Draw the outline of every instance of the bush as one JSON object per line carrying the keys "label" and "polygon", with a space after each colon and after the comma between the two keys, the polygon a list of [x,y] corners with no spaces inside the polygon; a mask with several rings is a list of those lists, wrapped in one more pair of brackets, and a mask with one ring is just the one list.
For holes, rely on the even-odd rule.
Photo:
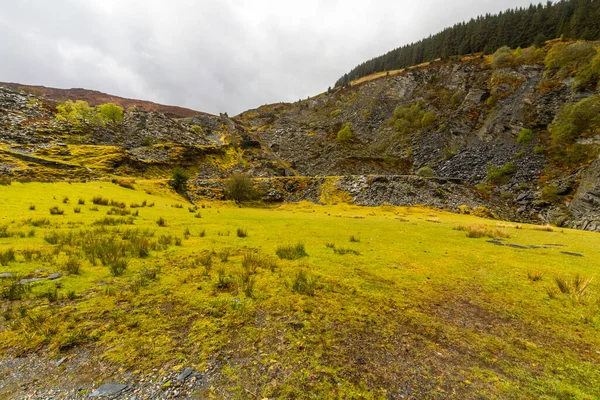
{"label": "bush", "polygon": [[354,139],[354,135],[351,128],[351,124],[352,123],[348,122],[338,131],[336,138],[337,141],[343,143],[347,143],[353,140]]}
{"label": "bush", "polygon": [[235,173],[228,178],[225,183],[225,195],[227,199],[232,200],[238,203],[257,199],[259,195],[255,188],[252,179],[247,174],[239,173]]}
{"label": "bush", "polygon": [[542,188],[541,193],[541,199],[549,203],[555,203],[559,202],[558,189],[556,185],[547,185]]}
{"label": "bush", "polygon": [[593,145],[578,144],[577,139],[591,137],[595,136],[600,128],[600,95],[594,95],[586,98],[573,105],[568,105],[564,107],[549,127],[551,141],[550,152],[554,161],[560,164],[568,166],[576,166],[591,161],[597,157],[597,148]]}
{"label": "bush", "polygon": [[589,88],[593,90],[597,85],[600,81],[600,47],[595,48],[596,54],[588,63],[584,65],[579,68],[575,75],[574,87],[577,89]]}
{"label": "bush", "polygon": [[315,291],[317,284],[318,278],[315,277],[303,270],[297,271],[297,273],[292,284],[292,290],[297,293],[310,296],[314,296]]}
{"label": "bush", "polygon": [[183,169],[178,167],[173,171],[171,179],[169,183],[173,188],[176,191],[180,193],[185,193],[187,189],[187,183],[190,177],[189,173]]}
{"label": "bush", "polygon": [[419,102],[420,103],[415,103],[407,107],[405,106],[398,106],[394,111],[392,119],[395,128],[400,135],[408,135],[417,130],[427,128],[435,124],[437,117],[433,112],[426,112],[423,108],[423,104]]}
{"label": "bush", "polygon": [[488,164],[487,169],[487,181],[496,184],[504,184],[508,182],[509,176],[513,174],[516,170],[514,166],[511,162],[507,162],[503,167],[499,167],[491,163]]}
{"label": "bush", "polygon": [[492,56],[492,60],[491,64],[493,68],[500,68],[508,65],[512,62],[513,58],[512,52],[510,48],[506,46],[502,46]]}
{"label": "bush", "polygon": [[277,247],[276,252],[277,256],[282,259],[293,260],[308,256],[305,250],[304,244],[300,243],[295,244],[297,245],[281,245]]}
{"label": "bush", "polygon": [[433,169],[432,168],[428,166],[423,166],[425,167],[421,167],[417,172],[417,175],[421,176],[426,178],[433,177],[435,173]]}
{"label": "bush", "polygon": [[520,132],[518,137],[517,138],[517,142],[520,144],[525,144],[530,142],[533,138],[533,132],[531,129],[523,128]]}
{"label": "bush", "polygon": [[565,71],[576,70],[578,66],[589,61],[591,57],[595,54],[593,46],[590,42],[578,42],[568,44],[561,42],[555,44],[548,52],[544,61],[546,69],[564,69]]}

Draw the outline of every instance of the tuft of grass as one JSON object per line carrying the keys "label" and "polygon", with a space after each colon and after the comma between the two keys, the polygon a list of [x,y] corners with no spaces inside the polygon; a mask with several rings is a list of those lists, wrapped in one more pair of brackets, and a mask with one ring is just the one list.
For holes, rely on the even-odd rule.
{"label": "tuft of grass", "polygon": [[333,249],[335,248],[335,244],[333,243],[327,243],[325,244],[326,248],[330,248]]}
{"label": "tuft of grass", "polygon": [[118,179],[114,178],[111,182],[120,186],[124,188],[135,190],[135,185],[134,187],[135,181],[136,180]]}
{"label": "tuft of grass", "polygon": [[360,255],[361,254],[357,251],[353,249],[347,248],[334,248],[333,250],[335,254],[343,255],[348,254]]}
{"label": "tuft of grass", "polygon": [[102,197],[103,196],[94,196],[92,200],[93,204],[98,205],[103,205],[105,206],[109,204],[110,200]]}
{"label": "tuft of grass", "polygon": [[50,211],[49,209],[51,215],[62,215],[64,214],[64,210],[61,209],[57,206],[53,206],[55,207],[50,208]]}
{"label": "tuft of grass", "polygon": [[220,268],[217,272],[217,282],[215,283],[215,287],[217,290],[224,291],[230,290],[234,288],[234,281],[233,277],[229,274],[227,274],[224,268]]}
{"label": "tuft of grass", "polygon": [[360,238],[356,236],[352,235],[351,235],[349,239],[350,242],[356,242],[354,243],[360,242]]}
{"label": "tuft of grass", "polygon": [[[30,285],[28,284],[18,284],[22,278],[21,276],[14,276],[8,280],[0,280],[0,298],[10,301],[15,301],[24,299],[31,290]],[[23,312],[27,309],[21,308],[22,312]]]}
{"label": "tuft of grass", "polygon": [[116,277],[119,276],[123,275],[126,270],[128,266],[129,262],[127,259],[121,258],[120,258],[108,264],[109,269],[112,275]]}
{"label": "tuft of grass", "polygon": [[466,236],[470,238],[479,238],[483,237],[500,238],[509,238],[510,236],[506,230],[502,229],[493,228],[478,224],[471,225],[460,225],[455,227],[453,230],[466,231]]}
{"label": "tuft of grass", "polygon": [[556,230],[550,225],[542,225],[540,226],[533,226],[532,229],[538,231],[553,232]]}
{"label": "tuft of grass", "polygon": [[83,198],[79,198],[78,200],[78,204],[81,205],[85,205],[85,200]]}
{"label": "tuft of grass", "polygon": [[70,274],[77,275],[80,273],[81,267],[82,266],[80,261],[78,258],[71,256],[63,266],[63,270],[67,271]]}
{"label": "tuft of grass", "polygon": [[166,219],[165,218],[161,216],[161,218],[160,216],[156,222],[159,227],[166,227],[167,225]]}
{"label": "tuft of grass", "polygon": [[203,229],[201,232],[200,230],[199,237],[203,238],[204,236],[205,238],[206,233],[205,229],[204,231]]}
{"label": "tuft of grass", "polygon": [[560,293],[569,295],[572,299],[576,301],[580,301],[586,294],[587,289],[589,285],[593,280],[593,277],[585,278],[580,275],[581,274],[576,274],[573,279],[569,279],[565,277],[555,277],[555,282]]}
{"label": "tuft of grass", "polygon": [[543,277],[544,273],[539,271],[528,271],[527,275],[529,280],[534,281],[532,282],[540,281]]}
{"label": "tuft of grass", "polygon": [[318,278],[308,273],[304,269],[300,269],[297,273],[292,283],[292,290],[297,293],[309,296],[314,296],[317,284]]}
{"label": "tuft of grass", "polygon": [[193,216],[196,218],[202,218],[201,214],[202,213],[198,212]]}
{"label": "tuft of grass", "polygon": [[35,204],[30,204],[29,209],[29,210],[34,211],[36,209],[36,205]]}
{"label": "tuft of grass", "polygon": [[93,225],[107,226],[126,225],[131,225],[135,222],[134,221],[132,217],[126,218],[104,217],[104,218],[97,220],[93,222]]}
{"label": "tuft of grass", "polygon": [[243,228],[237,228],[237,236],[241,238],[243,238],[247,237],[247,229]]}
{"label": "tuft of grass", "polygon": [[9,249],[2,251],[0,251],[0,265],[5,266],[6,266],[11,262],[15,261],[15,252],[13,248],[9,248]]}
{"label": "tuft of grass", "polygon": [[81,208],[79,207],[74,207],[73,211],[77,214],[81,212]]}
{"label": "tuft of grass", "polygon": [[295,245],[279,245],[276,250],[276,254],[280,259],[295,260],[309,255],[305,252],[305,247],[303,243],[298,243]]}
{"label": "tuft of grass", "polygon": [[207,253],[198,257],[197,262],[201,265],[202,265],[204,269],[203,273],[204,277],[209,275],[212,268],[213,263],[212,260],[212,255],[211,253]]}

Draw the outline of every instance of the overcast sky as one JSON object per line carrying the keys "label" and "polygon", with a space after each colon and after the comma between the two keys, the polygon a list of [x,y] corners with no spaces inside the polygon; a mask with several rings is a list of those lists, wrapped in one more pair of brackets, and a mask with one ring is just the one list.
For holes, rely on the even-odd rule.
{"label": "overcast sky", "polygon": [[187,107],[212,113],[227,112],[231,115],[268,103],[296,100],[320,93],[356,65],[401,45],[418,40],[453,24],[487,12],[494,13],[511,7],[528,5],[531,0],[320,0],[67,0],[0,0],[0,80],[62,88],[83,87],[122,96]]}

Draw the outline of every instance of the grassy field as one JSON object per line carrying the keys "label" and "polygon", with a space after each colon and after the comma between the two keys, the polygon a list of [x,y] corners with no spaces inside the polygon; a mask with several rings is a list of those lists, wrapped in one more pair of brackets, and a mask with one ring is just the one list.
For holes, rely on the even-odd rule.
{"label": "grassy field", "polygon": [[[199,371],[217,371],[210,391],[198,395],[219,398],[307,397],[364,398],[537,398],[591,399],[600,397],[600,285],[592,279],[600,270],[598,233],[505,223],[417,207],[407,208],[386,206],[370,208],[347,205],[323,206],[305,203],[266,207],[240,207],[232,203],[209,202],[193,205],[169,191],[164,182],[140,181],[130,189],[109,182],[69,183],[16,183],[0,187],[0,273],[11,273],[14,277],[0,279],[0,352],[6,357],[38,352],[54,357],[91,347],[101,354],[101,361],[130,370],[192,366]],[[58,271],[62,278],[18,285],[19,279],[46,276]]]}

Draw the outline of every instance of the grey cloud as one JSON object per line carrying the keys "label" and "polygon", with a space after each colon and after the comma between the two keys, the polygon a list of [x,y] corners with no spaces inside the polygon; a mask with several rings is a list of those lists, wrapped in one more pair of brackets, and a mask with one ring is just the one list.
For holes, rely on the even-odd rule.
{"label": "grey cloud", "polygon": [[1,53],[0,80],[67,88],[82,87],[104,91],[112,94],[183,106],[214,113],[226,111],[232,114],[270,102],[292,101],[322,92],[338,78],[357,64],[401,45],[415,41],[454,23],[488,12],[495,12],[511,7],[529,5],[525,0],[457,0],[452,2],[440,0],[403,1],[345,1],[207,0],[199,1],[183,0],[166,2],[157,0],[53,0],[0,0],[3,12],[0,16]]}

